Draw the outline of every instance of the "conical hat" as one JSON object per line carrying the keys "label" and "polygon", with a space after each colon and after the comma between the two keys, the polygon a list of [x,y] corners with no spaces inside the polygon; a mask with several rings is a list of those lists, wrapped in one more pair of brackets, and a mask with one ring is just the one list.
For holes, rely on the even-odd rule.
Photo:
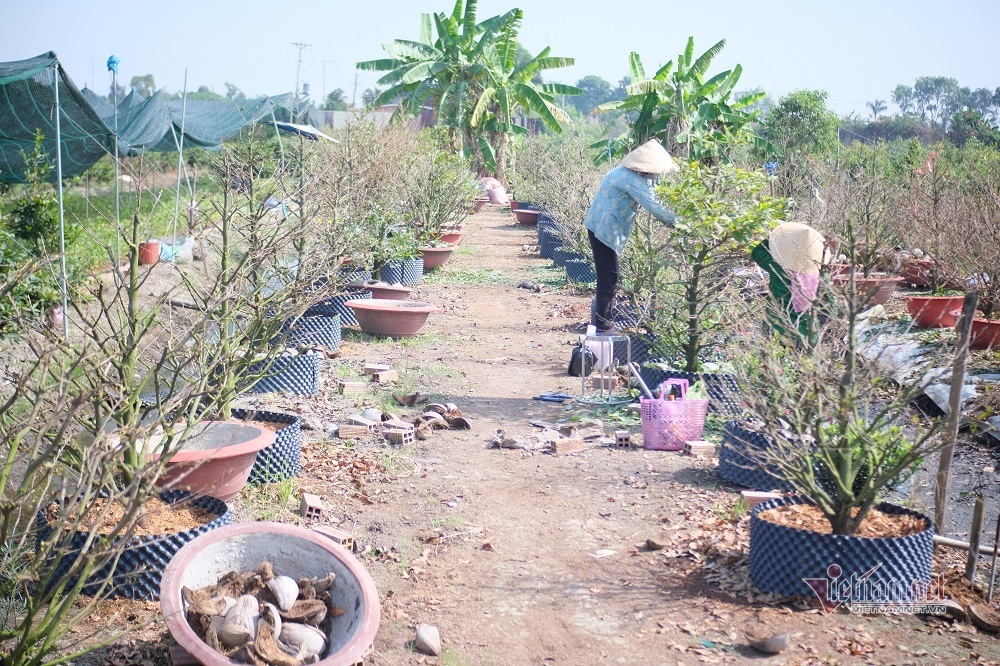
{"label": "conical hat", "polygon": [[818,273],[824,258],[824,237],[818,232],[805,224],[790,222],[778,225],[770,232],[770,252],[777,263],[786,271],[792,271],[802,273]]}
{"label": "conical hat", "polygon": [[629,153],[622,160],[621,165],[638,172],[662,174],[678,172],[679,168],[664,147],[657,140],[652,139]]}

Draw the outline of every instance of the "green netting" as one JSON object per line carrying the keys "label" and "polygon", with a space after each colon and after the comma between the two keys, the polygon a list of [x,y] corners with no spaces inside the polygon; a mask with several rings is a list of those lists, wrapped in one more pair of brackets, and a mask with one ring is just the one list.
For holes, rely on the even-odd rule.
{"label": "green netting", "polygon": [[[166,103],[175,130],[178,136],[183,122],[185,148],[192,146],[208,149],[217,149],[224,140],[239,133],[243,128],[264,118],[270,116],[273,104],[268,97],[249,100],[218,102],[212,101],[188,100],[185,105],[182,100],[172,100]],[[167,133],[151,150],[169,151],[178,149],[173,133]]]}
{"label": "green netting", "polygon": [[[60,107],[62,168],[64,177],[72,177],[82,173],[104,155],[113,151],[114,135],[60,66],[55,53],[51,52],[26,60],[0,63],[0,180],[7,182],[23,182],[24,160],[22,155],[33,152],[36,129],[44,134],[44,148],[52,165],[56,163],[55,100],[54,86],[57,70]],[[55,179],[54,168],[50,178]]]}
{"label": "green netting", "polygon": [[90,89],[85,87],[81,89],[81,93],[98,115],[109,127],[113,127],[110,122],[113,118],[115,109],[113,104]]}
{"label": "green netting", "polygon": [[[161,92],[157,92],[148,99],[144,99],[133,90],[119,105],[117,123],[120,155],[134,155],[155,149],[167,137],[173,143],[171,128],[172,122],[168,105]],[[115,121],[113,117],[108,123],[113,125]]]}

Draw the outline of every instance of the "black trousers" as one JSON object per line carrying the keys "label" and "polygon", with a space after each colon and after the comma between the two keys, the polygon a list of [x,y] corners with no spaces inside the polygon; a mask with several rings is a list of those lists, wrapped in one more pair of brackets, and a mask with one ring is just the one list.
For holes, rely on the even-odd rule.
{"label": "black trousers", "polygon": [[592,232],[588,230],[588,236],[593,253],[597,280],[595,318],[593,322],[599,332],[610,330],[615,327],[613,314],[619,277],[619,258],[617,253],[611,248],[602,243]]}

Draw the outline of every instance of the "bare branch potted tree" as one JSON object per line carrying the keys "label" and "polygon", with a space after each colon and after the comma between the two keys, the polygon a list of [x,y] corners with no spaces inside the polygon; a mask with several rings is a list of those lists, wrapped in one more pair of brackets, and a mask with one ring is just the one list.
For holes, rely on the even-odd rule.
{"label": "bare branch potted tree", "polygon": [[[869,146],[858,144],[849,154],[843,169],[830,175],[830,182],[826,188],[828,205],[826,220],[848,262],[847,272],[832,276],[833,284],[845,287],[851,280],[870,306],[887,303],[903,278],[887,275],[888,251],[900,244],[902,223],[900,215],[901,192],[894,188],[887,172],[889,156],[884,145]],[[850,275],[859,270],[861,275]]]}
{"label": "bare branch potted tree", "polygon": [[728,446],[751,444],[743,449],[753,463],[782,481],[796,495],[768,501],[755,508],[751,517],[750,574],[757,588],[782,594],[811,596],[825,592],[811,583],[835,585],[869,575],[874,598],[854,602],[911,602],[921,586],[929,583],[934,529],[930,519],[911,510],[882,502],[885,493],[912,474],[925,457],[939,449],[938,422],[925,427],[910,423],[909,404],[935,378],[929,373],[913,383],[901,386],[892,398],[876,397],[875,387],[884,383],[873,364],[862,363],[860,354],[870,335],[858,322],[867,300],[851,287],[819,329],[815,343],[791,346],[765,332],[744,341],[753,361],[740,364],[738,380],[750,424],[731,423],[727,428]]}
{"label": "bare branch potted tree", "polygon": [[[662,260],[673,278],[670,288],[678,291],[678,297],[661,303],[663,309],[650,322],[651,328],[664,344],[680,352],[680,367],[657,372],[650,369],[647,383],[657,384],[667,378],[685,378],[692,382],[702,379],[713,400],[712,407],[718,410],[726,400],[724,387],[731,387],[733,381],[726,375],[717,375],[706,370],[707,356],[713,348],[721,344],[737,320],[720,307],[720,298],[734,287],[733,272],[750,244],[765,234],[773,224],[784,217],[786,200],[768,196],[769,183],[766,175],[725,164],[710,166],[693,162],[683,166],[679,177],[661,185],[658,191],[660,198],[679,217]],[[739,408],[730,403],[729,412]]]}

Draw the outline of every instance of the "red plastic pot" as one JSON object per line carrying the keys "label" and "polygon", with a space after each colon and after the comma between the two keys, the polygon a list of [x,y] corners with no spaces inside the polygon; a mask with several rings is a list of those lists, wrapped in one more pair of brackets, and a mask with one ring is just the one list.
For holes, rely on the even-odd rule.
{"label": "red plastic pot", "polygon": [[533,225],[537,224],[540,211],[525,209],[514,209],[512,212],[514,213],[516,218],[519,223],[529,225]]}
{"label": "red plastic pot", "polygon": [[[863,278],[855,274],[855,281],[856,291],[860,299],[867,299],[867,306],[879,305],[888,302],[902,278],[895,277]],[[851,276],[840,275],[833,278],[834,283],[847,289]]]}
{"label": "red plastic pot", "polygon": [[460,244],[464,234],[460,231],[456,230],[454,231],[450,231],[440,236],[437,240],[440,240],[441,242],[453,244],[455,245]]}
{"label": "red plastic pot", "polygon": [[415,335],[423,326],[430,314],[443,312],[438,306],[421,302],[378,299],[347,301],[345,305],[352,309],[362,331],[372,334],[397,338]]}
{"label": "red plastic pot", "polygon": [[850,264],[840,263],[829,263],[827,266],[830,276],[833,277],[848,275],[850,274],[851,266]]}
{"label": "red plastic pot", "polygon": [[412,293],[413,289],[401,285],[373,284],[365,284],[365,289],[371,291],[373,299],[393,300],[406,301]]}
{"label": "red plastic pot", "polygon": [[350,666],[360,663],[369,650],[378,630],[380,619],[380,603],[377,589],[369,572],[349,551],[329,538],[301,527],[271,522],[235,523],[207,532],[188,543],[173,556],[164,571],[160,588],[160,606],[169,631],[178,644],[204,666],[230,666],[234,663],[202,641],[187,622],[181,588],[197,589],[214,584],[229,572],[254,570],[264,561],[271,561],[276,572],[297,579],[335,575],[335,582],[331,589],[331,604],[346,611],[335,619],[328,635],[329,648],[317,666]]}
{"label": "red plastic pot", "polygon": [[953,314],[957,307],[959,312],[963,301],[963,296],[954,297],[950,296],[937,297],[931,296],[910,296],[907,300],[907,308],[916,325],[921,328],[947,328],[954,327],[956,323],[956,318]]}
{"label": "red plastic pot", "polygon": [[916,287],[925,287],[930,286],[934,265],[934,261],[930,259],[907,259],[902,262],[900,271],[900,275],[906,283]]}
{"label": "red plastic pot", "polygon": [[277,437],[270,429],[239,421],[208,421],[198,425],[190,436],[171,454],[164,473],[158,482],[160,486],[189,490],[196,495],[209,495],[225,502],[235,498],[246,484],[257,457],[258,451],[272,445]]}
{"label": "red plastic pot", "polygon": [[423,258],[423,268],[425,273],[441,266],[447,262],[455,248],[453,247],[424,247],[419,250]]}
{"label": "red plastic pot", "polygon": [[143,242],[139,244],[139,265],[151,265],[156,264],[159,258],[160,246],[159,241],[150,240],[152,241]]}
{"label": "red plastic pot", "polygon": [[490,200],[487,198],[478,198],[474,200],[473,209],[473,213],[479,213],[483,208]]}
{"label": "red plastic pot", "polygon": [[[980,317],[975,317],[972,322],[969,349],[984,350],[996,349],[1000,348],[1000,320],[990,320]],[[957,320],[961,315],[961,307],[949,313]],[[960,301],[964,299],[959,298]]]}

